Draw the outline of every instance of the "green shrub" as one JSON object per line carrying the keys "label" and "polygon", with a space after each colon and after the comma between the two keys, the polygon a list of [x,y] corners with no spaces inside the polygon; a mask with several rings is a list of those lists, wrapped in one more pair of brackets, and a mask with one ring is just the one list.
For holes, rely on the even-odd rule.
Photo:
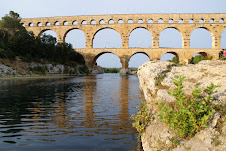
{"label": "green shrub", "polygon": [[82,73],[89,74],[89,70],[87,66],[85,65],[83,65],[78,68],[78,69],[80,73]]}
{"label": "green shrub", "polygon": [[136,116],[134,113],[131,117],[131,120],[132,118],[135,122],[132,124],[134,128],[136,128],[139,134],[139,136],[138,137],[142,135],[146,127],[147,125],[148,127],[148,123],[152,120],[152,118],[149,113],[148,109],[146,105],[147,104],[143,102],[145,101],[142,101],[141,106]]}
{"label": "green shrub", "polygon": [[171,105],[164,103],[160,101],[156,103],[159,107],[159,113],[158,117],[164,122],[166,122],[169,126],[169,127],[173,128],[174,132],[181,137],[187,137],[192,136],[203,128],[207,126],[207,121],[210,117],[215,111],[212,107],[211,108],[210,101],[214,99],[210,96],[213,94],[213,90],[217,87],[219,87],[213,84],[212,84],[204,90],[201,89],[196,85],[194,90],[193,91],[191,96],[186,96],[184,93],[183,88],[183,84],[182,84],[185,79],[185,77],[177,76],[175,76],[174,84],[178,87],[173,90],[173,92],[169,92],[170,95],[174,96],[176,100],[175,104]]}
{"label": "green shrub", "polygon": [[192,57],[191,64],[196,64],[203,60],[210,60],[208,59],[202,55],[197,55],[194,57]]}
{"label": "green shrub", "polygon": [[37,74],[46,74],[44,73],[48,70],[46,66],[37,66],[33,67],[29,67],[29,70]]}
{"label": "green shrub", "polygon": [[172,58],[171,62],[176,63],[174,64],[179,64],[179,58],[175,56],[175,57]]}
{"label": "green shrub", "polygon": [[104,73],[119,73],[121,68],[102,68],[104,69]]}

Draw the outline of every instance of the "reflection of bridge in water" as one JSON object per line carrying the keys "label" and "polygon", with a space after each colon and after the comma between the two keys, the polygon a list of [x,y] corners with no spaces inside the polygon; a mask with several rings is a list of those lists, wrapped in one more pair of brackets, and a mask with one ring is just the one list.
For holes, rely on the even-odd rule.
{"label": "reflection of bridge in water", "polygon": [[[67,35],[72,29],[78,29],[84,32],[86,39],[86,48],[82,49],[76,49],[74,50],[82,54],[89,69],[93,68],[96,61],[99,56],[105,53],[112,53],[119,57],[122,64],[122,69],[125,73],[128,69],[128,62],[133,55],[137,53],[145,53],[151,60],[160,59],[163,54],[167,53],[171,53],[178,57],[180,61],[188,63],[194,54],[199,53],[203,55],[209,55],[216,59],[218,58],[218,53],[221,49],[221,35],[226,26],[225,22],[226,18],[226,14],[135,14],[131,15],[127,14],[128,15],[107,15],[85,16],[54,17],[22,19],[21,22],[28,31],[32,31],[37,36],[41,36],[41,34],[48,30],[53,30],[57,34],[58,42],[64,42]],[[103,29],[112,29],[118,32],[122,41],[122,48],[93,48],[93,41],[96,34]],[[137,28],[142,28],[148,30],[152,36],[152,48],[129,48],[128,45],[130,33]],[[212,39],[212,49],[194,49],[190,48],[190,38],[192,31],[198,28],[205,29],[210,32]],[[182,39],[182,48],[159,48],[159,37],[161,32],[168,28],[173,28],[180,32]]]}

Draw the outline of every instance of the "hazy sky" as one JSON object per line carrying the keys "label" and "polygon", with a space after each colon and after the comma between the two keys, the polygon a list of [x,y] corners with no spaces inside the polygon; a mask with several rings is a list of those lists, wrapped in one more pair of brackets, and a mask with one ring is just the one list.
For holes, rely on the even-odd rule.
{"label": "hazy sky", "polygon": [[[226,0],[60,0],[62,1],[56,0],[0,0],[0,17],[2,17],[6,14],[8,14],[10,10],[12,10],[20,14],[22,18],[48,17],[57,16],[64,16],[87,15],[115,14],[140,14],[163,13],[226,13]],[[181,39],[180,34],[178,37],[177,31],[172,31],[168,30],[160,35],[162,39],[160,42],[160,46],[177,47],[181,47]],[[140,30],[134,31],[134,37],[131,36],[130,45],[131,47],[142,46],[150,46],[151,42],[150,33]],[[108,46],[108,41],[113,42],[113,45],[116,47],[121,44],[118,44],[117,33],[112,33],[114,36],[110,36],[112,31],[108,31],[101,33],[95,37],[96,45],[98,47],[103,47]],[[106,54],[101,56],[98,60],[98,64],[105,66],[112,67],[114,66],[117,67],[121,66],[119,60],[115,55]],[[210,47],[207,42],[211,44],[211,38],[206,31],[194,31],[194,35],[191,35],[197,38],[197,40],[203,39],[203,42],[199,42],[199,47],[195,42],[192,44],[194,48],[203,47],[209,48]],[[130,66],[137,66],[141,64],[148,59],[141,55],[137,55],[131,58]],[[75,40],[76,35],[80,31],[76,31],[67,37],[67,42],[70,42],[74,45],[76,45]],[[222,47],[226,47],[226,35],[224,30],[223,38]],[[207,38],[199,38],[201,32],[202,36]],[[168,37],[172,37],[172,35],[175,36],[175,39]],[[82,43],[81,39],[78,43]],[[104,37],[110,37],[109,39]],[[192,40],[196,42],[196,39]]]}

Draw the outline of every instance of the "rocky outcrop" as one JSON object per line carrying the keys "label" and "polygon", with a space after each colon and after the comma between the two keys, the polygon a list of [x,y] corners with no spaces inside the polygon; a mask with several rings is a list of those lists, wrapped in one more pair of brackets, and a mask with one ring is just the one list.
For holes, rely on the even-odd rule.
{"label": "rocky outcrop", "polygon": [[[196,65],[178,66],[172,65],[174,64],[170,62],[154,61],[144,63],[141,67],[138,68],[138,75],[140,82],[140,88],[144,95],[146,101],[154,120],[150,124],[146,129],[145,133],[142,137],[143,148],[145,151],[156,150],[166,150],[167,146],[172,146],[172,142],[168,141],[175,136],[174,132],[165,124],[159,121],[157,114],[158,110],[155,104],[158,101],[164,101],[171,102],[175,101],[174,97],[168,94],[168,91],[172,91],[175,87],[173,83],[174,79],[174,75],[179,75],[186,76],[186,80],[183,84],[185,93],[189,95],[192,91],[197,83],[199,83],[199,87],[204,89],[212,83],[221,86],[215,89],[217,92],[213,94],[214,99],[216,100],[211,103],[222,105],[220,106],[225,107],[226,101],[226,61],[202,61]],[[226,124],[224,120],[222,121],[224,115],[220,115],[219,113],[215,113],[213,117],[209,122],[209,126],[202,130],[189,140],[180,140],[180,145],[173,150],[226,150],[226,144],[225,139],[226,133]],[[221,123],[221,132],[215,127]]]}
{"label": "rocky outcrop", "polygon": [[50,75],[80,75],[82,74],[80,70],[79,71],[79,66],[77,67],[73,67],[67,66],[60,64],[46,64],[38,63],[32,62],[34,63],[29,63],[18,61],[13,61],[15,62],[5,63],[0,63],[0,77],[16,77],[25,76],[29,76]]}

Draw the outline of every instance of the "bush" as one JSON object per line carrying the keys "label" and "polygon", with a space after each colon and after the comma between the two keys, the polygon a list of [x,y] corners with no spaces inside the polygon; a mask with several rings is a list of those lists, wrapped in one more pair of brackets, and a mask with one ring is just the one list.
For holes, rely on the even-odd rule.
{"label": "bush", "polygon": [[171,62],[176,63],[174,64],[179,64],[179,58],[175,56],[176,57],[173,57]]}
{"label": "bush", "polygon": [[156,104],[159,106],[159,113],[158,117],[164,122],[166,122],[169,126],[169,127],[173,128],[174,132],[181,137],[187,137],[192,136],[203,128],[207,126],[207,121],[210,117],[215,111],[212,107],[211,108],[210,101],[214,99],[210,96],[213,94],[213,90],[217,87],[216,85],[212,84],[204,90],[200,89],[196,84],[195,88],[192,93],[192,96],[186,96],[184,93],[183,88],[183,84],[182,84],[185,79],[185,77],[177,76],[175,76],[174,84],[178,87],[173,90],[173,92],[169,92],[170,95],[174,96],[176,100],[175,104],[171,105],[164,103],[160,101]]}
{"label": "bush", "polygon": [[131,117],[131,120],[132,118],[135,122],[132,124],[134,128],[136,128],[139,134],[138,137],[142,135],[146,127],[147,125],[148,127],[148,123],[152,120],[152,118],[145,103],[145,101],[142,101],[141,106],[137,114],[138,115],[134,115],[134,113]]}
{"label": "bush", "polygon": [[87,66],[85,65],[83,65],[78,68],[78,69],[80,73],[82,73],[89,74],[89,70]]}
{"label": "bush", "polygon": [[192,57],[191,64],[196,64],[203,60],[205,60],[205,57],[201,55],[196,55],[198,56]]}
{"label": "bush", "polygon": [[121,68],[102,68],[104,69],[104,73],[119,73]]}
{"label": "bush", "polygon": [[48,70],[46,66],[34,66],[36,67],[32,67],[28,68],[31,69],[29,70],[37,74],[46,74],[44,73]]}

